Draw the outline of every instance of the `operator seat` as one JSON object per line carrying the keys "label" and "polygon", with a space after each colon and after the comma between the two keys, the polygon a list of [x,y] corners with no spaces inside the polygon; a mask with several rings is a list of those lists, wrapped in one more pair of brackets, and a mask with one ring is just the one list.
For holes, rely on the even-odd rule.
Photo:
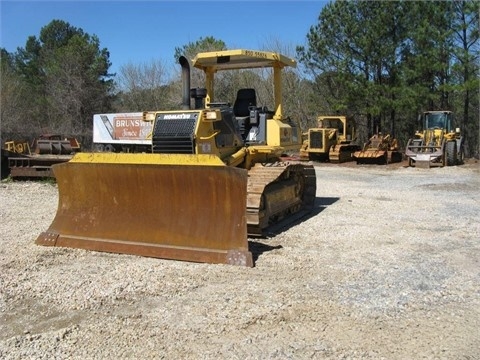
{"label": "operator seat", "polygon": [[250,113],[249,107],[253,106],[256,107],[256,96],[255,89],[249,88],[244,88],[238,90],[236,99],[234,103],[233,109],[234,115],[238,125],[241,135],[245,141],[245,139],[249,131],[251,126],[249,121]]}
{"label": "operator seat", "polygon": [[249,117],[250,113],[249,107],[254,106],[256,107],[256,94],[255,89],[251,88],[244,88],[238,90],[236,99],[234,103],[233,110],[236,117]]}

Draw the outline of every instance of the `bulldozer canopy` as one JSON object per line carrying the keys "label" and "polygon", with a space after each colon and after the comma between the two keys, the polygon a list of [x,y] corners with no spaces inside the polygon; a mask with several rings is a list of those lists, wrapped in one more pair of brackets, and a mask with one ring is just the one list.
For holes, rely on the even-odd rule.
{"label": "bulldozer canopy", "polygon": [[296,61],[283,55],[278,53],[253,50],[248,50],[240,49],[238,50],[231,50],[200,53],[193,60],[193,66],[208,72],[213,72],[221,70],[246,69],[268,67],[277,67],[282,68],[287,66],[296,67]]}

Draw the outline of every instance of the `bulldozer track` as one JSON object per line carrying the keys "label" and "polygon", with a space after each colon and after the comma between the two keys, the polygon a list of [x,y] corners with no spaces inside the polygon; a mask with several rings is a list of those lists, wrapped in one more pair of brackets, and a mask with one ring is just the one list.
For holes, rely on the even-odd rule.
{"label": "bulldozer track", "polygon": [[329,156],[329,161],[332,163],[341,163],[350,161],[354,160],[352,154],[360,148],[356,145],[344,144],[338,144],[340,145],[335,145],[330,149]]}
{"label": "bulldozer track", "polygon": [[[247,234],[255,236],[262,236],[268,227],[279,222],[287,216],[302,211],[310,211],[313,207],[316,191],[316,177],[313,165],[305,165],[300,163],[284,162],[270,164],[257,164],[248,172],[247,197],[247,208],[246,212],[247,224]],[[281,195],[273,195],[275,192]],[[292,192],[296,196],[291,196]]]}

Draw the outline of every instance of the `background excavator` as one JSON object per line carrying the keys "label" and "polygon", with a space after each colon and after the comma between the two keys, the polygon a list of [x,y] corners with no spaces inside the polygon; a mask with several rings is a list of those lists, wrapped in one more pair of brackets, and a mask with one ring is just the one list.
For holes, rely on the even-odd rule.
{"label": "background excavator", "polygon": [[[197,262],[218,263],[253,266],[252,255],[248,247],[247,234],[261,236],[269,226],[283,219],[312,209],[316,192],[316,178],[313,166],[297,162],[281,161],[282,154],[299,151],[301,144],[301,130],[298,124],[282,114],[281,74],[284,67],[296,65],[295,61],[277,53],[247,50],[227,50],[197,54],[191,64],[205,73],[205,88],[190,89],[190,62],[184,56],[179,59],[182,69],[182,110],[143,112],[143,120],[152,123],[152,153],[79,153],[70,161],[53,167],[59,190],[59,203],[55,218],[47,231],[40,234],[36,241],[38,245],[69,247]],[[255,69],[256,68],[273,68],[275,104],[272,110],[256,105],[255,89],[240,89],[233,107],[228,103],[216,102],[214,96],[214,79],[217,72],[227,70]],[[195,106],[191,109],[190,98],[194,99]]]}

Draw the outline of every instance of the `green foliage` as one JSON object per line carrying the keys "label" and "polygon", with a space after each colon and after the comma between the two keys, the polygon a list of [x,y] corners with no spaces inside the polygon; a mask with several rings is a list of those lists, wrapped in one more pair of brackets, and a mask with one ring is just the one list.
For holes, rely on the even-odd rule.
{"label": "green foliage", "polygon": [[[202,52],[218,51],[227,49],[226,44],[222,40],[216,39],[211,36],[204,37],[206,38],[200,37],[197,41],[189,43],[180,47],[176,47],[174,53],[174,59],[177,64],[180,56],[184,56],[191,61],[195,57],[197,53]],[[191,69],[191,87],[203,87],[205,81],[203,72],[196,69]],[[221,76],[224,76],[220,74],[219,81]]]}
{"label": "green foliage", "polygon": [[[86,144],[92,128],[91,118],[94,112],[99,112],[108,109],[112,86],[111,74],[107,73],[110,66],[108,49],[101,49],[98,37],[87,34],[82,29],[76,28],[61,20],[54,20],[41,29],[39,37],[32,36],[28,38],[25,46],[12,55],[14,59],[15,73],[22,82],[17,86],[20,90],[23,86],[26,90],[21,92],[24,102],[30,106],[24,110],[23,119],[28,114],[28,126],[34,134],[26,134],[33,136],[41,132],[56,132],[66,135],[74,135],[80,138]],[[6,129],[15,132],[14,128]]]}
{"label": "green foliage", "polygon": [[21,76],[17,72],[15,64],[15,59],[13,55],[8,53],[5,49],[1,49],[0,68],[1,77],[0,86],[0,114],[2,129],[1,133],[2,137],[2,142],[7,138],[11,139],[15,133],[19,133],[26,126],[22,121],[29,110],[24,100],[28,97],[27,87]]}
{"label": "green foliage", "polygon": [[[315,90],[324,95],[328,108],[355,115],[360,126],[360,135],[364,140],[378,130],[397,134],[400,140],[407,140],[415,131],[417,114],[427,109],[446,109],[461,113],[463,107],[455,102],[459,96],[464,99],[478,98],[478,23],[479,3],[474,1],[430,2],[413,2],[401,1],[379,2],[354,0],[330,2],[322,10],[318,19],[318,24],[311,27],[307,36],[308,46],[296,48],[299,61],[312,73]],[[469,116],[470,101],[463,104],[464,124],[478,124],[478,110],[474,119]],[[478,146],[478,140],[475,135],[470,141],[476,141]]]}
{"label": "green foliage", "polygon": [[56,179],[57,178],[51,177],[40,178],[39,182],[43,183],[43,184],[51,186],[56,187],[57,184]]}
{"label": "green foliage", "polygon": [[152,61],[151,63],[138,65],[130,63],[121,67],[116,82],[118,92],[114,107],[114,112],[128,112],[143,111],[146,109],[170,109],[169,94],[170,92],[169,81],[165,67],[160,61]]}
{"label": "green foliage", "polygon": [[8,184],[9,183],[13,183],[14,180],[13,179],[10,175],[9,176],[1,180],[0,181],[2,183]]}
{"label": "green foliage", "polygon": [[188,59],[193,59],[198,52],[205,52],[226,50],[227,48],[225,43],[221,40],[216,39],[211,36],[204,37],[206,38],[200,37],[197,41],[189,43],[180,47],[176,47],[174,53],[174,58],[177,62],[180,56],[184,56]]}
{"label": "green foliage", "polygon": [[[392,133],[403,145],[418,127],[417,118],[421,111],[433,109],[447,109],[456,112],[457,124],[466,135],[466,155],[479,155],[479,24],[480,2],[474,0],[434,1],[392,1],[382,2],[353,0],[330,2],[323,7],[318,17],[318,23],[311,26],[306,36],[307,45],[296,48],[296,56],[305,73],[297,69],[286,69],[283,79],[284,115],[299,116],[304,129],[315,124],[316,115],[337,113],[355,116],[361,142],[378,130]],[[55,20],[41,29],[39,36],[29,36],[24,47],[11,54],[1,48],[1,103],[2,137],[23,133],[21,137],[36,136],[41,132],[57,132],[78,137],[87,147],[91,139],[92,115],[96,113],[178,108],[181,101],[181,82],[179,69],[170,74],[159,60],[148,64],[127,64],[122,66],[114,84],[110,72],[109,50],[100,47],[100,39],[61,20]],[[223,72],[216,75],[215,101],[233,102],[238,88],[256,87],[258,105],[273,107],[272,73],[266,70]],[[191,60],[198,52],[226,50],[227,44],[209,35],[174,49],[175,63],[182,54]],[[203,73],[192,68],[192,87],[202,87],[204,83]],[[286,44],[273,42],[265,48],[292,56]]]}

